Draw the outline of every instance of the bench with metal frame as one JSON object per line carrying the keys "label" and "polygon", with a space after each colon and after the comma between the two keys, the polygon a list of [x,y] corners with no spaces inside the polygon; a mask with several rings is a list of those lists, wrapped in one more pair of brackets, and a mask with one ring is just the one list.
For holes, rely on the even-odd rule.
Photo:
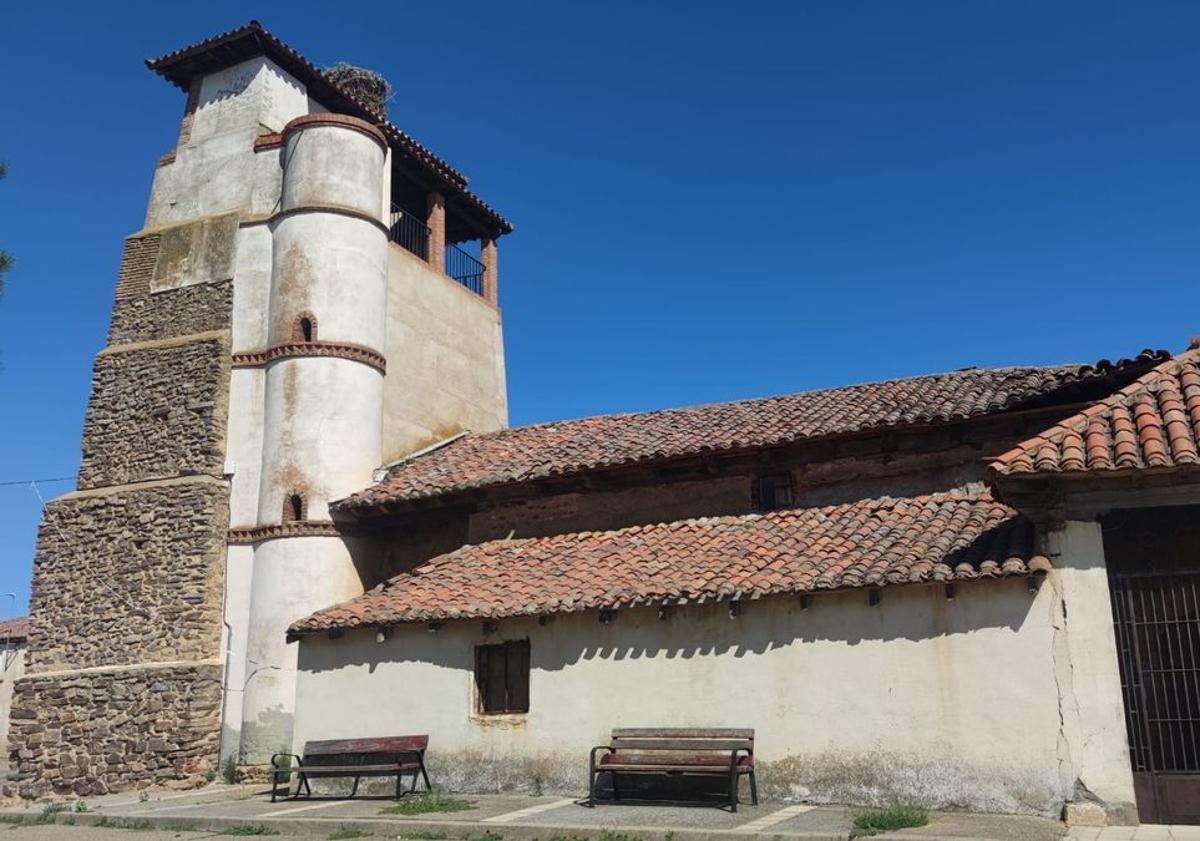
{"label": "bench with metal frame", "polygon": [[[289,795],[292,773],[299,775],[294,797],[313,795],[308,780],[322,778],[354,778],[350,797],[355,797],[361,777],[396,777],[396,798],[403,796],[403,777],[412,776],[412,782],[408,794],[416,790],[418,776],[422,777],[427,791],[432,789],[424,761],[429,738],[426,734],[405,736],[342,740],[309,741],[305,743],[302,756],[289,753],[277,753],[272,758],[272,784],[271,801],[275,802],[278,794]],[[286,767],[279,760],[287,758]]]}
{"label": "bench with metal frame", "polygon": [[618,774],[701,775],[727,777],[730,811],[737,812],[739,781],[743,775],[749,778],[752,805],[758,805],[757,787],[754,771],[754,730],[734,728],[622,728],[612,730],[610,744],[593,747],[590,754],[588,807],[596,804],[596,787],[600,775],[607,772],[611,775],[613,800],[620,801]]}

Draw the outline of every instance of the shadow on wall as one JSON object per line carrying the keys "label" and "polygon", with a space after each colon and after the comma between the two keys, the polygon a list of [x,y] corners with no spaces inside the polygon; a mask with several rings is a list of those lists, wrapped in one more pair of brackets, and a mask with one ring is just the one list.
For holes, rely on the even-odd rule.
{"label": "shadow on wall", "polygon": [[533,616],[498,620],[497,629],[485,635],[482,620],[461,620],[427,633],[420,624],[403,625],[403,645],[374,645],[375,628],[358,630],[325,644],[300,645],[299,670],[317,673],[352,666],[367,666],[372,673],[382,663],[422,662],[453,669],[474,669],[472,641],[480,643],[527,637],[543,639],[536,648],[533,667],[552,672],[592,659],[623,660],[757,655],[796,644],[829,641],[853,645],[901,640],[916,642],[969,634],[987,629],[1007,629],[1015,633],[1026,623],[1035,598],[1024,579],[982,581],[959,585],[951,602],[942,586],[914,585],[883,588],[880,603],[869,606],[867,590],[848,590],[815,595],[806,610],[798,596],[782,595],[744,602],[733,617],[728,602],[672,608],[662,620],[654,607],[618,610],[607,624],[599,621],[599,611],[554,615],[543,628]]}
{"label": "shadow on wall", "polygon": [[253,764],[264,764],[270,761],[272,755],[279,752],[290,752],[292,748],[292,739],[294,716],[281,705],[261,712],[253,722],[243,722],[240,738],[239,754],[242,762]]}

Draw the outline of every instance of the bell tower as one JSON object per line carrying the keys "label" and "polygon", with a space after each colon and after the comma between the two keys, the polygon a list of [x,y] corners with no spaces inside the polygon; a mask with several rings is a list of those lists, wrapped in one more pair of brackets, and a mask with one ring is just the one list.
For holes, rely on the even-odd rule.
{"label": "bell tower", "polygon": [[145,221],[125,242],[107,345],[96,357],[77,490],[48,503],[36,549],[27,672],[14,689],[9,745],[20,795],[97,794],[156,784],[190,785],[228,760],[256,765],[290,742],[297,652],[285,643],[288,624],[313,611],[345,600],[378,583],[369,545],[329,517],[329,503],[370,485],[376,470],[462,430],[486,432],[508,424],[495,242],[513,227],[467,188],[467,179],[263,27],[255,21],[146,62],[187,95],[177,143],[157,162]]}

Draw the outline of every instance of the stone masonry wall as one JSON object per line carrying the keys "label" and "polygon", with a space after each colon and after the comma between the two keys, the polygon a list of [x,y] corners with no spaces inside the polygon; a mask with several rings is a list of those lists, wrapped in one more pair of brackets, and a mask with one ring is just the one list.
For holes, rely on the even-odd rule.
{"label": "stone masonry wall", "polygon": [[[229,393],[233,241],[201,234],[214,226],[211,220],[126,239],[107,347],[96,357],[77,490],[46,505],[35,560],[27,673],[15,686],[9,741],[10,760],[18,779],[4,787],[5,794],[31,797],[96,794],[158,784],[190,786],[217,766],[221,725],[224,564],[229,516],[229,486],[223,475]],[[204,259],[190,259],[191,243],[205,251]],[[223,219],[221,229],[236,229],[236,219]]]}
{"label": "stone masonry wall", "polygon": [[31,605],[29,669],[35,672],[219,657],[225,545],[224,534],[228,520],[228,490],[224,483],[208,477],[192,477],[133,489],[76,493],[50,502],[44,511],[35,558],[35,579]]}
{"label": "stone masonry wall", "polygon": [[227,334],[204,334],[203,340],[183,339],[103,351],[96,359],[91,396],[84,425],[83,452],[78,487],[93,488],[191,474],[220,475],[224,456],[225,420],[230,360],[230,351]]}
{"label": "stone masonry wall", "polygon": [[158,668],[88,672],[28,677],[17,684],[11,723],[12,764],[20,774],[19,795],[33,799],[52,794],[96,795],[149,784],[187,785],[216,767],[220,720],[222,667],[218,664],[185,664]]}
{"label": "stone masonry wall", "polygon": [[115,302],[109,333],[109,345],[159,340],[223,329],[228,326],[232,309],[232,282],[201,284],[165,291],[119,299]]}

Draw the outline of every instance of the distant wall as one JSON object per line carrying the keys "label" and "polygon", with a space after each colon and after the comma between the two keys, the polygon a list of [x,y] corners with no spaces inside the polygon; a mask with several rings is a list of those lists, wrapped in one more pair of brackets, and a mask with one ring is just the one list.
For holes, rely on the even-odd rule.
{"label": "distant wall", "polygon": [[9,720],[15,683],[24,674],[26,643],[25,639],[0,642],[0,770],[9,768],[8,755],[8,738]]}

